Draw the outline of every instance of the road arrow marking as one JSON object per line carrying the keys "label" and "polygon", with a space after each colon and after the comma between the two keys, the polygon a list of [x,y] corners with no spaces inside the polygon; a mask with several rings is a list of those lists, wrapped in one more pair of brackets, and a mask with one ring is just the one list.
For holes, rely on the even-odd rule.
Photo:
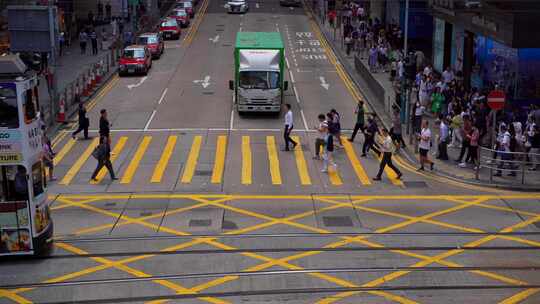
{"label": "road arrow marking", "polygon": [[216,35],[214,38],[210,38],[208,39],[214,43],[217,43],[220,37],[220,35]]}
{"label": "road arrow marking", "polygon": [[325,78],[321,76],[322,77],[319,77],[321,82],[321,86],[327,90],[328,90],[330,85],[327,83]]}
{"label": "road arrow marking", "polygon": [[202,80],[194,80],[193,83],[200,84],[201,84],[203,88],[207,88],[210,84],[210,78],[212,77],[208,76],[204,76],[206,77]]}
{"label": "road arrow marking", "polygon": [[134,88],[139,87],[148,77],[146,76],[142,78],[141,78],[139,82],[137,84],[133,84],[127,85],[127,88],[130,90]]}

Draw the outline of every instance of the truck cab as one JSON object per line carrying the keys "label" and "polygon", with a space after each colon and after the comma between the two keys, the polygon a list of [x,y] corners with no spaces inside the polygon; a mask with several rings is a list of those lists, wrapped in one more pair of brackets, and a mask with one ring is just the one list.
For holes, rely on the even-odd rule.
{"label": "truck cab", "polygon": [[234,91],[234,98],[237,109],[239,113],[250,112],[271,112],[280,113],[284,90],[288,90],[288,82],[283,80],[285,76],[284,49],[280,34],[275,32],[271,33],[251,32],[239,32],[237,35],[237,40],[235,52],[235,80],[231,80],[229,84],[230,89]]}

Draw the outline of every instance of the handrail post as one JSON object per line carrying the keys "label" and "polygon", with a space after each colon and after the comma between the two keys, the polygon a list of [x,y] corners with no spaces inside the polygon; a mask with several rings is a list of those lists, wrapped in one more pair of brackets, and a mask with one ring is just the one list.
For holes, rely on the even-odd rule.
{"label": "handrail post", "polygon": [[521,182],[523,186],[524,184],[525,176],[526,158],[525,156],[524,158],[521,162],[522,174],[522,178]]}

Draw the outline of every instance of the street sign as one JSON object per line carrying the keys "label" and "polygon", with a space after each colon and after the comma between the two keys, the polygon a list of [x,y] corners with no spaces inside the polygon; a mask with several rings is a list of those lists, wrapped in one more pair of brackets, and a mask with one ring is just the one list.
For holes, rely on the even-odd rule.
{"label": "street sign", "polygon": [[500,90],[492,90],[488,95],[487,102],[488,100],[488,106],[493,110],[499,110],[504,108],[505,100],[505,95],[504,91]]}

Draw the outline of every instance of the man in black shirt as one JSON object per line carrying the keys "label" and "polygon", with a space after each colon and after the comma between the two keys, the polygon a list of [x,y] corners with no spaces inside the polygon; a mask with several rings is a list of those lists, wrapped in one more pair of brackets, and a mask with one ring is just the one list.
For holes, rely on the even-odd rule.
{"label": "man in black shirt", "polygon": [[103,136],[105,136],[106,137],[109,144],[110,144],[110,124],[107,117],[107,111],[104,109],[103,108],[100,112],[101,115],[99,123],[99,133],[100,137]]}

